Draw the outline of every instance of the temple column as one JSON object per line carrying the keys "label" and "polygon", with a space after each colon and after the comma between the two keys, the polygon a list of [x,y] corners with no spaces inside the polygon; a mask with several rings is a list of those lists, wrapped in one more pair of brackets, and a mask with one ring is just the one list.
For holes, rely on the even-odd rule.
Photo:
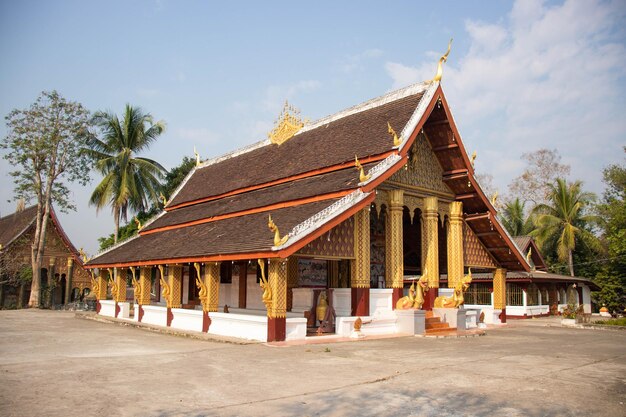
{"label": "temple column", "polygon": [[[293,303],[293,288],[298,287],[298,258],[294,256],[287,259],[287,302],[286,307],[287,311],[291,311]],[[329,278],[331,278],[332,268],[329,268]],[[330,261],[329,263],[333,263],[335,261]]]}
{"label": "temple column", "polygon": [[115,284],[116,292],[111,294],[115,303],[115,317],[117,318],[120,311],[119,303],[126,302],[126,286],[127,268],[119,268],[114,276],[114,280]]}
{"label": "temple column", "polygon": [[244,261],[239,263],[239,282],[238,307],[244,309],[246,308],[247,304],[247,273],[248,262]]}
{"label": "temple column", "polygon": [[272,300],[270,308],[268,312],[268,327],[267,342],[284,341],[286,337],[286,318],[287,296],[287,268],[286,264],[283,260],[276,258],[271,258],[269,261],[269,271],[268,282],[272,296]]}
{"label": "temple column", "polygon": [[449,226],[447,240],[447,263],[448,287],[453,289],[456,284],[462,280],[464,271],[463,242],[463,213],[462,202],[451,202],[450,207]]}
{"label": "temple column", "polygon": [[500,315],[500,319],[502,323],[506,323],[506,278],[507,270],[503,268],[498,268],[494,271],[493,278],[493,291],[494,309],[499,309],[502,311]]}
{"label": "temple column", "polygon": [[49,257],[48,278],[48,295],[47,300],[50,307],[54,304],[54,293],[56,286],[55,268],[56,258],[54,257]]}
{"label": "temple column", "polygon": [[548,291],[549,291],[550,313],[555,315],[557,311],[558,313],[558,296],[557,291],[558,291],[555,284],[551,284]]}
{"label": "temple column", "polygon": [[204,275],[202,283],[205,294],[202,294],[202,287],[201,290],[201,294],[200,298],[203,306],[203,319],[202,332],[208,332],[211,322],[209,312],[218,312],[219,300],[220,272],[220,262],[210,262],[204,265]]}
{"label": "temple column", "polygon": [[389,204],[390,208],[389,219],[389,235],[385,237],[389,242],[387,246],[391,251],[385,255],[390,258],[387,264],[391,269],[390,271],[391,287],[393,290],[392,302],[395,309],[396,302],[403,296],[403,288],[404,272],[403,265],[404,261],[403,250],[403,190],[391,190],[389,193]]}
{"label": "temple column", "polygon": [[68,305],[71,299],[72,286],[73,268],[73,261],[74,261],[72,257],[68,257],[67,260],[66,286],[65,293],[65,298],[64,303]]}
{"label": "temple column", "polygon": [[353,316],[369,316],[370,274],[370,216],[369,207],[366,207],[355,214],[354,229],[354,255],[355,257],[352,270],[351,283],[352,292],[351,307]]}
{"label": "temple column", "polygon": [[137,298],[138,310],[138,321],[141,322],[144,314],[143,307],[145,305],[150,305],[151,299],[150,293],[151,291],[151,277],[152,267],[140,267],[139,286],[139,293]]}
{"label": "temple column", "polygon": [[98,271],[98,275],[95,279],[96,287],[91,289],[94,291],[94,295],[96,299],[96,313],[100,312],[101,305],[100,304],[100,300],[106,300],[107,295],[108,281],[105,275],[106,270],[103,269]]}
{"label": "temple column", "polygon": [[431,310],[434,305],[434,301],[438,294],[439,282],[438,226],[438,201],[437,197],[428,197],[424,199],[424,219],[423,238],[422,242],[423,248],[423,261],[422,274],[426,273],[428,277],[428,282],[430,290],[425,293],[425,301],[422,309],[427,310]]}
{"label": "temple column", "polygon": [[162,293],[166,302],[167,310],[167,320],[166,325],[170,327],[173,317],[172,308],[180,308],[182,305],[181,295],[182,281],[182,266],[178,265],[171,265],[167,266],[167,276],[165,279],[164,268],[162,265],[158,265],[159,269],[161,272],[161,277]]}

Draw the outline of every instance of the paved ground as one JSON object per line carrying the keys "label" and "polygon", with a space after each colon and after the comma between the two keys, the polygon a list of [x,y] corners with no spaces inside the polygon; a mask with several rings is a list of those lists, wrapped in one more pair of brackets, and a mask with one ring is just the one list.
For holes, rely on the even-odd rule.
{"label": "paved ground", "polygon": [[0,416],[237,416],[241,415],[308,416],[625,416],[626,409],[626,331],[583,330],[546,326],[546,320],[515,322],[504,328],[488,330],[487,336],[461,339],[434,339],[410,337],[321,345],[274,347],[258,344],[239,345],[171,336],[123,326],[75,318],[74,313],[33,310],[0,311]]}

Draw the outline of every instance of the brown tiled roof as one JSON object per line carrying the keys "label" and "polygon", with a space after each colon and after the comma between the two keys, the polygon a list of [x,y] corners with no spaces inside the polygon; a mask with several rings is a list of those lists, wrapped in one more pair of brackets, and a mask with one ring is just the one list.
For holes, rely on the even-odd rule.
{"label": "brown tiled roof", "polygon": [[[543,272],[510,271],[507,271],[507,275],[506,278],[507,282],[523,282],[546,283],[566,283],[570,284],[575,283],[583,283],[589,286],[594,291],[600,290],[599,286],[591,280],[583,277],[570,276]],[[493,280],[493,274],[489,273],[477,273],[472,274],[473,280],[478,282],[491,281]]]}
{"label": "brown tiled roof", "polygon": [[[200,258],[209,256],[246,253],[269,252],[273,245],[273,234],[268,228],[268,213],[258,213],[238,217],[145,235],[139,236],[116,248],[99,256],[95,259],[89,262],[90,266],[114,264],[123,264],[127,262],[139,263],[156,260],[169,260],[173,262],[181,259]],[[275,210],[271,212],[272,218],[283,234],[286,233],[299,223],[334,203],[338,199],[334,199]]]}
{"label": "brown tiled roof", "polygon": [[198,169],[168,205],[175,206],[182,203],[284,178],[334,165],[353,161],[356,154],[360,158],[372,155],[379,155],[391,150],[393,143],[387,131],[388,121],[399,133],[415,110],[424,93],[417,93],[389,103],[350,115],[308,131],[298,134],[281,145],[269,144],[249,152]]}
{"label": "brown tiled roof", "polygon": [[20,212],[13,213],[4,217],[0,218],[0,244],[4,250],[5,248],[31,225],[35,220],[37,210],[37,206],[31,206]]}
{"label": "brown tiled roof", "polygon": [[[213,217],[266,206],[278,203],[343,191],[354,190],[358,185],[358,173],[353,166],[342,170],[289,182],[207,202],[181,208],[166,213],[159,218],[142,229],[142,233],[169,226],[206,219]],[[364,164],[364,168],[367,170],[376,164]]]}
{"label": "brown tiled roof", "polygon": [[524,253],[527,251],[527,248],[531,240],[531,236],[513,236],[512,239],[516,246]]}

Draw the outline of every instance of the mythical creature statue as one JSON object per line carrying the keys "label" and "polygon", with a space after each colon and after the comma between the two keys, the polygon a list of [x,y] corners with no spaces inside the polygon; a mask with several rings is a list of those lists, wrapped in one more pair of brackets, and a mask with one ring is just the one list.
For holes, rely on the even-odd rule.
{"label": "mythical creature statue", "polygon": [[88,259],[87,256],[82,247],[79,250],[79,255],[81,258],[83,262],[83,264],[87,263]]}
{"label": "mythical creature statue", "polygon": [[498,192],[497,189],[493,195],[492,195],[491,199],[490,203],[491,201],[492,206],[496,207],[497,202],[498,198]]}
{"label": "mythical creature statue", "polygon": [[364,169],[362,165],[358,159],[357,155],[355,155],[355,166],[358,171],[359,169],[359,182],[362,183],[367,181],[371,178],[371,174],[367,174],[367,176],[364,172]]}
{"label": "mythical creature statue", "polygon": [[171,294],[171,290],[170,286],[165,280],[162,274],[160,278],[160,283],[162,287],[162,294],[163,298],[166,300],[166,304],[169,308],[171,305],[171,300],[170,298]]}
{"label": "mythical creature statue", "polygon": [[388,122],[388,132],[393,138],[393,143],[395,147],[399,146],[401,143],[401,142],[398,136],[395,131],[390,124],[390,122]]}
{"label": "mythical creature statue", "polygon": [[118,295],[119,287],[115,281],[112,277],[109,278],[109,282],[111,289],[111,294],[113,298],[113,299],[117,301],[118,297]]}
{"label": "mythical creature statue", "polygon": [[468,274],[459,282],[455,284],[453,293],[451,297],[440,296],[435,299],[434,308],[457,308],[464,304],[464,294],[467,290],[471,284],[472,280],[471,268],[469,268]]}
{"label": "mythical creature statue", "polygon": [[140,299],[141,301],[142,290],[139,282],[136,278],[134,268],[131,268],[132,277],[132,281],[134,293],[134,298],[138,303]]}
{"label": "mythical creature statue", "polygon": [[197,275],[196,277],[196,284],[199,290],[199,298],[203,306],[207,305],[208,297],[208,290],[206,285]]}
{"label": "mythical creature statue", "polygon": [[283,237],[281,239],[280,233],[278,228],[273,221],[270,213],[268,221],[268,227],[273,233],[274,231],[274,246],[281,246],[287,242],[289,238],[289,234],[287,234]]}
{"label": "mythical creature statue", "polygon": [[527,253],[525,258],[527,263],[531,264],[530,263],[532,254],[532,247],[529,247],[529,249]]}
{"label": "mythical creature statue", "polygon": [[137,226],[138,230],[141,230],[142,229],[142,225],[140,221],[137,216],[134,216],[134,220]]}
{"label": "mythical creature statue", "polygon": [[261,270],[260,287],[263,289],[262,300],[266,307],[269,316],[273,298],[270,286],[267,278],[265,272],[265,263],[262,259],[258,259],[258,264]]}
{"label": "mythical creature statue", "polygon": [[451,46],[453,39],[450,39],[448,47],[446,52],[439,60],[436,76],[430,81],[433,82],[438,82],[442,79],[443,71],[443,63],[446,62],[451,49]]}
{"label": "mythical creature statue", "polygon": [[470,159],[471,166],[474,167],[476,158],[477,158],[477,153],[478,152],[474,151],[471,156]]}
{"label": "mythical creature statue", "polygon": [[409,289],[409,294],[406,296],[399,299],[396,304],[396,309],[421,309],[422,305],[423,305],[425,300],[424,295],[429,289],[428,282],[428,277],[425,270],[424,273],[420,279],[416,283],[415,279]]}
{"label": "mythical creature statue", "polygon": [[100,291],[100,286],[97,279],[95,277],[93,270],[91,272],[91,280],[92,290],[93,294],[97,297],[99,297]]}
{"label": "mythical creature statue", "polygon": [[168,202],[166,198],[162,192],[161,192],[158,199],[160,201],[163,203],[163,206],[166,206]]}

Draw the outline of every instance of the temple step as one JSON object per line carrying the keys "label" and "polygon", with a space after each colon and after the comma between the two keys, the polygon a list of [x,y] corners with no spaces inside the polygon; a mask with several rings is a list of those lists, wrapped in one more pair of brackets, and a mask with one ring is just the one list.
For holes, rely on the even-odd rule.
{"label": "temple step", "polygon": [[457,335],[457,328],[441,328],[439,329],[427,329],[425,333],[426,335],[449,336]]}
{"label": "temple step", "polygon": [[448,323],[431,323],[426,325],[426,330],[435,329],[450,329],[450,327]]}

